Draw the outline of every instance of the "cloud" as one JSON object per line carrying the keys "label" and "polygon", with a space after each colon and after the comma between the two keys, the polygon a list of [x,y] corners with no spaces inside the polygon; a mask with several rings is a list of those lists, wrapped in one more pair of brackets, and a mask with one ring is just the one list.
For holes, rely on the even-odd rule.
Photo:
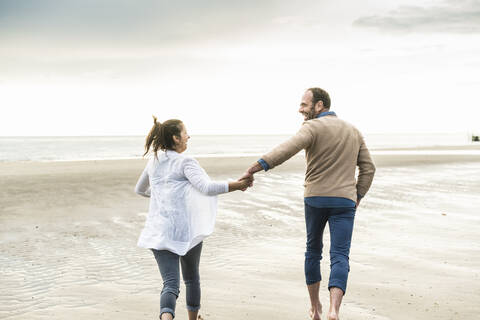
{"label": "cloud", "polygon": [[[291,15],[298,6],[287,1],[269,0],[258,1],[254,0],[233,1],[215,0],[141,0],[0,0],[0,70],[0,80],[15,77],[22,78],[30,75],[79,75],[130,74],[138,71],[159,73],[174,69],[177,65],[190,66],[198,64],[211,65],[213,60],[222,58],[221,48],[240,47],[246,43],[264,43],[265,38],[272,35],[267,31],[275,29],[274,35],[284,35],[284,30],[291,29],[293,23],[279,19],[283,24],[279,25],[276,18]],[[303,4],[315,5],[316,0],[301,0]]]}
{"label": "cloud", "polygon": [[384,32],[417,33],[445,33],[468,34],[476,34],[480,33],[480,0],[446,0],[440,5],[427,7],[425,6],[401,6],[385,15],[376,15],[360,17],[352,23],[355,27],[374,28]]}
{"label": "cloud", "polygon": [[95,45],[101,44],[114,45],[163,46],[167,44],[230,38],[245,34],[252,33],[266,25],[279,11],[279,7],[274,0],[258,2],[253,0],[237,1],[208,0],[200,1],[142,0],[81,0],[0,0],[0,38],[9,40],[18,44],[25,43],[33,44],[50,43],[55,44],[60,43]]}

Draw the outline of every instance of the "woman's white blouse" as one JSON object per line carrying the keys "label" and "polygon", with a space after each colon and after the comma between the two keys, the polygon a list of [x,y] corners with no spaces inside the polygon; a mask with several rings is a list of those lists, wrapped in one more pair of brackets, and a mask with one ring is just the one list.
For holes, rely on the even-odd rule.
{"label": "woman's white blouse", "polygon": [[136,185],[135,192],[150,199],[149,210],[145,225],[138,240],[138,247],[168,250],[179,255],[184,255],[191,249],[212,233],[215,223],[217,200],[216,195],[228,192],[228,182],[213,182],[195,159],[169,150],[163,153],[158,153],[158,158],[152,157],[147,164]]}

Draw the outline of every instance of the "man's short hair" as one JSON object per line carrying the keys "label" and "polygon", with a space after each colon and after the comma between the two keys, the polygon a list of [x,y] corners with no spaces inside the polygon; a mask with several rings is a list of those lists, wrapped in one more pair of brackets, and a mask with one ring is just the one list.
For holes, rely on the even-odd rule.
{"label": "man's short hair", "polygon": [[312,92],[313,96],[312,101],[312,106],[314,106],[316,105],[318,101],[322,101],[325,108],[329,109],[331,103],[329,95],[326,91],[320,88],[316,87],[312,88],[307,89]]}

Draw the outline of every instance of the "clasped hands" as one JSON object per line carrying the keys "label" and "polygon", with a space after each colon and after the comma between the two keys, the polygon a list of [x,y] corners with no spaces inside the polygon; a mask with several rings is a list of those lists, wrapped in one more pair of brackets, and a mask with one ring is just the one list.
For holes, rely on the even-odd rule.
{"label": "clasped hands", "polygon": [[248,188],[253,186],[254,177],[254,173],[258,172],[258,171],[262,170],[262,169],[261,165],[257,162],[256,162],[250,166],[246,171],[237,181],[242,183],[242,188],[239,190],[244,191]]}

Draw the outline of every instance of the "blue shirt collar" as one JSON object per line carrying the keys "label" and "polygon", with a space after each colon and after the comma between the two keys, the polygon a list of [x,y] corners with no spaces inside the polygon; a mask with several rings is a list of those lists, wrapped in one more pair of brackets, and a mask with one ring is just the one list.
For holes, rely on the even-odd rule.
{"label": "blue shirt collar", "polygon": [[316,116],[316,118],[319,118],[325,116],[331,115],[336,116],[336,113],[332,111],[326,111],[328,112],[323,112]]}

